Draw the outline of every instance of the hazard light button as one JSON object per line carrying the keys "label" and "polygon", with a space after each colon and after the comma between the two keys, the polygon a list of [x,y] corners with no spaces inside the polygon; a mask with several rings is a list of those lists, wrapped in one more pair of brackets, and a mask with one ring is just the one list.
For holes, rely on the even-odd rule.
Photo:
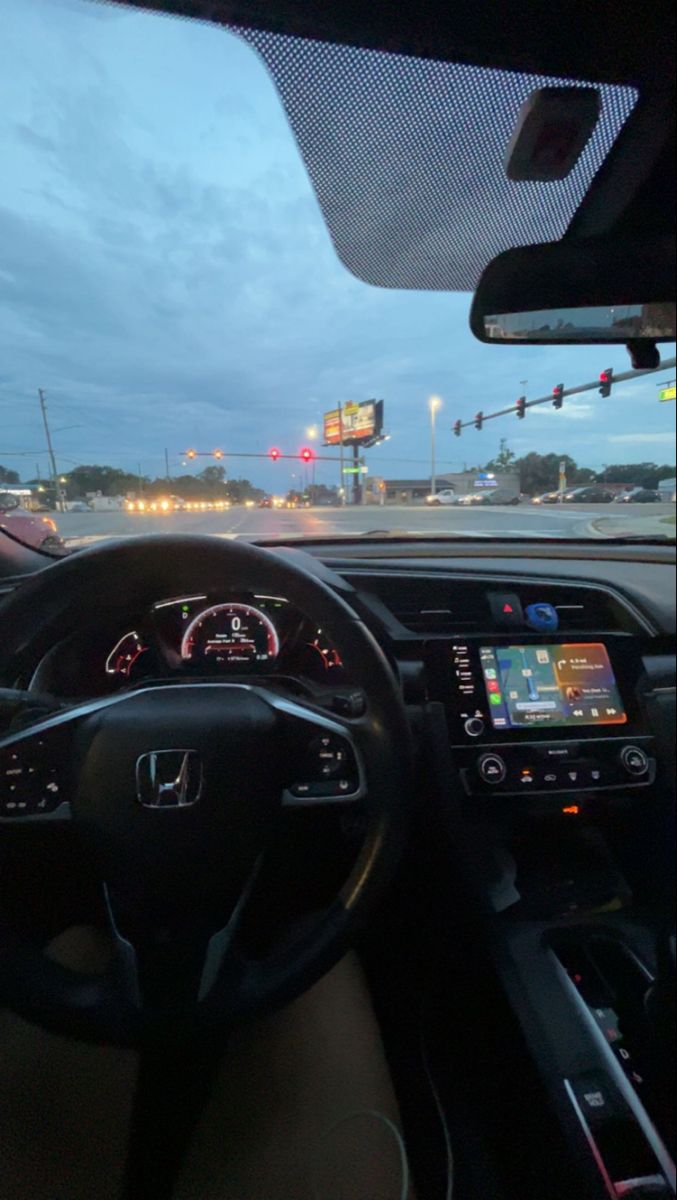
{"label": "hazard light button", "polygon": [[498,628],[509,629],[525,628],[525,617],[522,603],[520,597],[514,593],[490,592],[488,597],[494,623]]}

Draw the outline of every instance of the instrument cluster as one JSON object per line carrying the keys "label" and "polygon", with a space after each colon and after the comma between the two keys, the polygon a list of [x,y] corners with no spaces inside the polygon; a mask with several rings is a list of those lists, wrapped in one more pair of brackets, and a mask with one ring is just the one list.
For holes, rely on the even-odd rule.
{"label": "instrument cluster", "polygon": [[209,596],[202,594],[158,601],[135,626],[124,631],[109,649],[104,663],[108,686],[114,688],[161,675],[215,676],[277,673],[304,677],[319,683],[341,683],[345,673],[340,654],[323,630],[317,628],[283,598],[260,595]]}

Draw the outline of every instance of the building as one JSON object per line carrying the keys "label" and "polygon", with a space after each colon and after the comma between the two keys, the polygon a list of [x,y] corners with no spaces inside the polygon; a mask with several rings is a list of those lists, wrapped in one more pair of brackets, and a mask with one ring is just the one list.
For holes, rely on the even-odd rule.
{"label": "building", "polygon": [[[387,502],[393,504],[410,504],[418,502],[423,503],[431,490],[431,480],[428,478],[423,480],[407,480],[403,479],[385,480]],[[437,478],[437,490],[439,491],[449,488],[457,490],[453,482],[446,476]]]}
{"label": "building", "polygon": [[100,491],[93,493],[86,493],[86,499],[87,503],[92,510],[96,512],[117,511],[123,510],[125,506],[125,497],[120,495],[116,496],[104,496]]}
{"label": "building", "polygon": [[[481,490],[485,491],[496,489],[519,496],[520,492],[520,479],[517,473],[505,473],[495,474],[474,471],[474,472],[445,473],[436,477],[436,491],[451,490],[460,496]],[[431,481],[429,477],[422,480],[407,480],[401,479],[385,480],[385,489],[388,504],[423,504],[431,492]]]}

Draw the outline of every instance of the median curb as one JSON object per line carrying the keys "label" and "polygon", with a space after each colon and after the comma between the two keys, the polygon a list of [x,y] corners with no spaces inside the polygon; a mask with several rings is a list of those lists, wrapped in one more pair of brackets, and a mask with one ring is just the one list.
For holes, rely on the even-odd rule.
{"label": "median curb", "polygon": [[648,538],[670,538],[669,529],[675,529],[670,517],[654,518],[639,518],[634,522],[629,522],[621,518],[609,517],[599,517],[587,523],[586,529],[589,536],[600,539],[612,537],[621,538],[626,538],[644,535]]}

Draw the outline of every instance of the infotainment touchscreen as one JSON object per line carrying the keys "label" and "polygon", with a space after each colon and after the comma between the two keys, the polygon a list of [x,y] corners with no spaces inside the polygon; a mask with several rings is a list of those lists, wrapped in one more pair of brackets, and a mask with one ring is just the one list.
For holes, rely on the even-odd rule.
{"label": "infotainment touchscreen", "polygon": [[479,649],[491,720],[496,730],[539,726],[558,727],[625,724],[628,720],[608,652],[604,644],[570,644],[494,646]]}

